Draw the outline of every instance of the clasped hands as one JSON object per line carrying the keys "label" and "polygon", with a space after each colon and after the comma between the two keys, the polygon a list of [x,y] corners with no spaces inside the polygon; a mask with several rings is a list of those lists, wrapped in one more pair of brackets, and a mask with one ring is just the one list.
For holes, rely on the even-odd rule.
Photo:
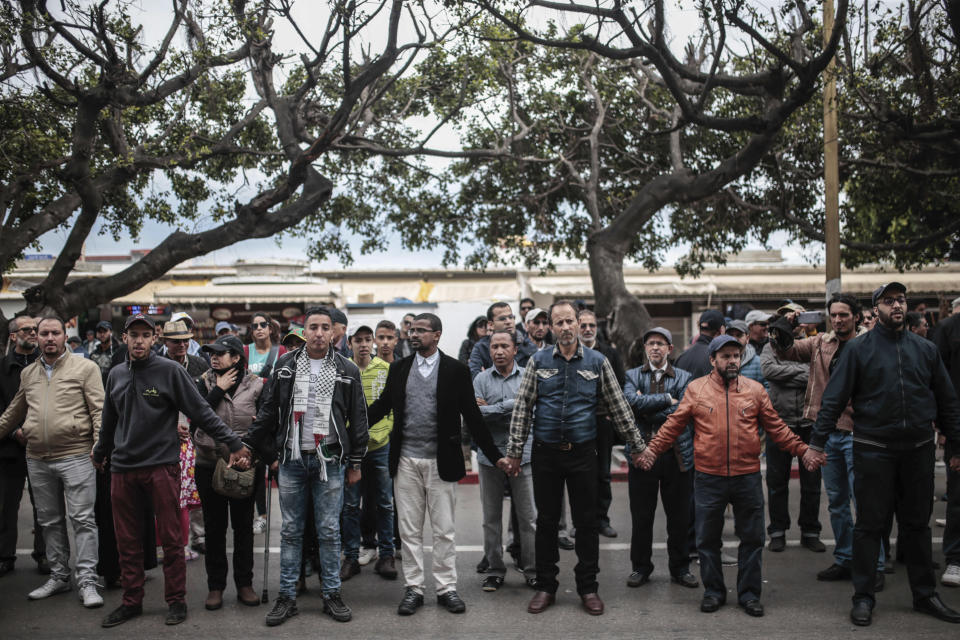
{"label": "clasped hands", "polygon": [[820,452],[808,447],[806,452],[802,456],[801,461],[807,471],[812,472],[825,465],[827,460],[826,452]]}
{"label": "clasped hands", "polygon": [[252,465],[252,452],[245,444],[242,448],[235,452],[230,453],[228,464],[227,466],[242,471],[248,470]]}

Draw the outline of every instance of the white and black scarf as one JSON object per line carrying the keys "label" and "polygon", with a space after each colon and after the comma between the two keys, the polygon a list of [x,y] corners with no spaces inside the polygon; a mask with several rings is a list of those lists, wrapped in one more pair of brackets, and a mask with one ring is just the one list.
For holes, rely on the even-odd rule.
{"label": "white and black scarf", "polygon": [[[290,431],[292,435],[291,446],[293,459],[299,459],[301,434],[303,429],[311,429],[317,449],[317,455],[321,464],[320,479],[326,481],[326,462],[332,461],[332,457],[325,456],[323,445],[331,430],[331,410],[337,375],[333,349],[328,350],[327,356],[323,359],[319,375],[312,382],[311,361],[305,349],[301,349],[296,357],[296,372],[291,400],[292,409]],[[311,382],[315,387],[315,410],[311,426],[304,424],[307,409]]]}

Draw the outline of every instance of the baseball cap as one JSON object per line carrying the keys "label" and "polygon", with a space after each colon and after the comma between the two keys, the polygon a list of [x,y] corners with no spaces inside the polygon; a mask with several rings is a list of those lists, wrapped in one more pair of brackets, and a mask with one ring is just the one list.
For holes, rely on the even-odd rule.
{"label": "baseball cap", "polygon": [[305,342],[304,331],[303,327],[292,327],[288,333],[284,337],[281,342],[285,346],[287,345],[288,339],[292,337],[302,342]]}
{"label": "baseball cap", "polygon": [[708,309],[701,314],[698,323],[701,328],[703,328],[715,331],[720,329],[724,323],[723,315],[717,310],[713,309]]}
{"label": "baseball cap", "polygon": [[524,323],[528,323],[534,320],[541,315],[547,316],[547,312],[541,308],[534,308],[529,311],[524,318]]}
{"label": "baseball cap", "polygon": [[359,332],[361,331],[365,331],[371,334],[375,334],[373,330],[370,326],[363,324],[353,327],[348,330],[348,337],[351,338]]}
{"label": "baseball cap", "polygon": [[139,322],[148,325],[153,330],[157,329],[155,323],[149,316],[141,313],[137,313],[127,317],[124,324],[124,331],[128,330],[132,324]]}
{"label": "baseball cap", "polygon": [[747,323],[743,320],[731,320],[726,326],[728,331],[732,329],[737,330],[744,334],[748,334],[748,327]]}
{"label": "baseball cap", "polygon": [[194,322],[191,316],[185,312],[176,312],[171,315],[169,322],[183,321],[186,326],[193,327]]}
{"label": "baseball cap", "polygon": [[79,336],[72,335],[67,338],[67,342],[70,343],[75,343],[79,344],[82,342]]}
{"label": "baseball cap", "polygon": [[960,297],[956,297],[951,303],[951,307],[953,307],[960,306]]}
{"label": "baseball cap", "polygon": [[112,325],[109,321],[101,320],[96,325],[96,330],[104,329],[108,330],[112,330]]}
{"label": "baseball cap", "polygon": [[907,289],[902,283],[893,281],[882,285],[873,291],[872,298],[872,305],[876,306],[880,298],[889,290],[893,290],[902,293],[906,293]]}
{"label": "baseball cap", "polygon": [[746,314],[745,321],[748,327],[756,323],[764,322],[768,322],[769,318],[769,314],[759,310],[751,310]]}
{"label": "baseball cap", "polygon": [[333,307],[329,307],[330,316],[332,323],[339,323],[344,325],[348,325],[347,315],[342,311]]}
{"label": "baseball cap", "polygon": [[643,334],[642,338],[642,342],[646,342],[647,338],[652,334],[656,334],[660,335],[665,338],[668,344],[672,345],[672,335],[670,331],[662,327],[656,327],[649,329]]}
{"label": "baseball cap", "polygon": [[231,351],[238,355],[243,356],[244,351],[242,342],[235,335],[225,335],[219,337],[212,343],[202,346],[200,350],[210,353],[223,353],[227,351]]}
{"label": "baseball cap", "polygon": [[225,321],[218,321],[215,326],[215,334],[219,335],[221,331],[225,330],[230,331],[235,330],[234,326],[230,323]]}
{"label": "baseball cap", "polygon": [[708,349],[711,356],[726,345],[733,344],[742,349],[742,345],[732,336],[724,334],[713,338],[709,344]]}

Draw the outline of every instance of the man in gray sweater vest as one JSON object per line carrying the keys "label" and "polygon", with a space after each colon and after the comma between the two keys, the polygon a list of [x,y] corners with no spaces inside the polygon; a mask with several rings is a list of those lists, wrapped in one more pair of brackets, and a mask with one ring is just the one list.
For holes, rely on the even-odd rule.
{"label": "man in gray sweater vest", "polygon": [[450,612],[462,614],[466,606],[456,592],[455,539],[454,513],[456,484],[465,474],[464,458],[460,446],[460,420],[464,419],[474,441],[488,458],[503,468],[506,462],[486,427],[475,399],[469,369],[457,360],[439,352],[437,345],[442,329],[440,319],[431,313],[417,315],[409,332],[411,344],[416,353],[391,365],[384,392],[368,409],[368,421],[374,425],[392,410],[395,416],[390,445],[390,472],[393,476],[398,524],[403,546],[402,566],[406,584],[406,592],[398,608],[399,615],[412,615],[423,603],[424,581],[423,554],[423,526],[425,514],[429,513],[433,534],[433,571],[438,602]]}

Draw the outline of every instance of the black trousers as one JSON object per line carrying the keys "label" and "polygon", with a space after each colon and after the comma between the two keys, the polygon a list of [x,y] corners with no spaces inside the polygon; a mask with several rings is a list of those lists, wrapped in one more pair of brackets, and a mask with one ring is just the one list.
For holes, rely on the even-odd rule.
{"label": "black trousers", "polygon": [[736,476],[717,476],[695,471],[694,491],[696,506],[696,527],[701,579],[707,596],[714,596],[725,602],[726,594],[721,558],[722,536],[726,508],[729,503],[733,507],[735,532],[739,540],[737,586],[738,602],[742,604],[761,597],[762,587],[762,553],[764,540],[762,479],[760,472]]}
{"label": "black trousers", "polygon": [[611,469],[612,457],[612,450],[614,442],[614,427],[612,421],[607,416],[599,416],[596,421],[597,471],[598,469],[597,482],[598,493],[597,498],[597,507],[598,527],[610,526],[609,514],[609,509],[612,503]]}
{"label": "black trousers", "polygon": [[[111,492],[111,473],[108,466],[103,472],[98,471],[96,475],[96,489],[95,518],[98,529],[98,562],[97,573],[108,582],[118,581],[120,577],[119,555],[113,515]],[[142,507],[143,529],[143,559],[144,569],[148,570],[158,566],[155,516],[150,501],[145,501]]]}
{"label": "black trousers", "polygon": [[946,510],[946,526],[943,536],[943,551],[947,564],[960,564],[960,472],[954,471],[949,467],[950,458],[954,455],[960,455],[959,451],[952,451],[948,444],[945,449],[944,459],[947,463],[947,490],[948,500]]}
{"label": "black trousers", "polygon": [[898,526],[898,551],[902,549],[914,602],[935,594],[935,577],[932,565],[932,543],[929,522],[931,515],[934,484],[935,443],[931,442],[918,448],[901,451],[875,447],[854,441],[854,489],[856,504],[856,521],[854,526],[852,571],[855,591],[854,600],[874,603],[874,584],[877,567],[876,562],[881,546],[881,538],[892,513],[896,511]]}
{"label": "black trousers", "polygon": [[670,450],[660,456],[649,471],[644,471],[631,465],[628,472],[628,486],[632,527],[630,554],[632,569],[649,576],[654,568],[652,561],[653,527],[659,493],[666,516],[668,561],[670,574],[677,577],[689,572],[689,557],[686,545],[689,522],[689,501],[692,489],[691,471],[681,471],[674,451]]}
{"label": "black trousers", "polygon": [[532,465],[534,496],[537,509],[536,549],[535,553],[538,589],[555,594],[559,585],[557,578],[559,571],[557,564],[559,560],[558,535],[564,485],[569,495],[573,525],[576,529],[575,548],[578,560],[574,570],[578,594],[596,593],[598,586],[597,580],[599,549],[597,517],[597,453],[595,441],[576,445],[570,451],[560,451],[535,441],[533,448]]}
{"label": "black trousers", "polygon": [[228,518],[233,530],[233,577],[236,587],[252,586],[254,558],[253,548],[254,536],[252,529],[255,504],[255,495],[241,500],[223,496],[214,491],[212,485],[214,468],[197,465],[195,471],[195,479],[202,506],[204,524],[206,532],[206,552],[204,558],[209,590],[225,590],[228,571],[226,545]]}
{"label": "black trousers", "polygon": [[[788,506],[790,473],[794,456],[780,449],[770,437],[766,438],[767,486],[769,521],[767,532],[771,537],[784,534],[790,527],[790,515]],[[797,522],[803,535],[818,536],[821,530],[819,515],[821,491],[821,473],[819,467],[811,473],[800,463],[799,468],[800,492],[800,506]],[[804,443],[809,443],[811,428],[792,429]]]}
{"label": "black trousers", "polygon": [[[25,484],[27,483],[32,506],[33,502],[32,490],[27,481],[27,469],[25,457],[0,459],[0,561],[16,561],[19,510]],[[33,505],[33,551],[31,555],[37,563],[45,556],[45,546],[40,525],[37,520],[36,509]]]}

